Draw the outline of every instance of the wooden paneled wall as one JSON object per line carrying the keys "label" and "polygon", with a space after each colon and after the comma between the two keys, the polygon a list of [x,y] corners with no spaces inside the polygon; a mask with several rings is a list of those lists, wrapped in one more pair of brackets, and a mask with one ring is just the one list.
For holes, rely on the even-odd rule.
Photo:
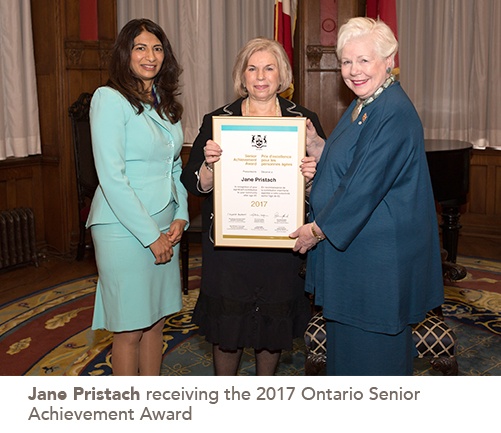
{"label": "wooden paneled wall", "polygon": [[464,233],[469,233],[482,236],[497,237],[501,243],[501,151],[490,149],[485,150],[473,150],[470,168],[470,189],[468,202],[464,213],[461,218],[462,229]]}
{"label": "wooden paneled wall", "polygon": [[35,215],[43,216],[35,218],[37,238],[38,243],[42,243],[43,239],[44,225],[44,206],[41,187],[43,179],[41,165],[41,157],[37,156],[32,157],[11,159],[4,161],[0,161],[0,210],[11,209],[18,207],[29,207],[33,209]]}
{"label": "wooden paneled wall", "polygon": [[[363,16],[365,12],[365,0],[309,0],[299,2],[298,11],[298,24],[296,28],[294,57],[295,55],[295,100],[318,114],[325,133],[329,136],[343,113],[353,99],[353,95],[344,83],[342,79],[336,53],[336,47],[333,43],[336,39],[339,23],[343,23],[353,16]],[[337,4],[337,10],[331,11],[331,3]],[[337,22],[333,23],[328,12],[336,18]]]}

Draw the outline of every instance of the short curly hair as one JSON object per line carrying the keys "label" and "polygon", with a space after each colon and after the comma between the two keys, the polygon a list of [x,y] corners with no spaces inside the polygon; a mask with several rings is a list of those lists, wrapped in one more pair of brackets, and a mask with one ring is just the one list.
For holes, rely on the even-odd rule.
{"label": "short curly hair", "polygon": [[394,64],[394,58],[398,51],[398,42],[389,26],[382,21],[364,17],[356,17],[349,20],[341,26],[338,34],[337,49],[337,56],[341,60],[343,50],[347,42],[354,38],[371,35],[375,44],[377,54],[382,58],[386,58],[390,57]]}

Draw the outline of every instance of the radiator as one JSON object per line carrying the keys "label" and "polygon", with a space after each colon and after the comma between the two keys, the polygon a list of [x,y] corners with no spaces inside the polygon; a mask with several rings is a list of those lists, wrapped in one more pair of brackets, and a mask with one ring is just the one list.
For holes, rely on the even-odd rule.
{"label": "radiator", "polygon": [[32,209],[28,208],[15,208],[15,209],[0,211],[0,270],[9,267],[32,263],[38,266],[38,260],[36,248],[35,223],[34,215]]}

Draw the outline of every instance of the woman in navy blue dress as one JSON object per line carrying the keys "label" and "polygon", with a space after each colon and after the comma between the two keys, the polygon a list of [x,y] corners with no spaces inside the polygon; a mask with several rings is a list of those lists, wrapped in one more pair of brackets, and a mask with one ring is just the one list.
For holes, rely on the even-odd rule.
{"label": "woman in navy blue dress", "polygon": [[326,142],[319,137],[310,139],[308,151],[319,159],[310,197],[310,222],[290,235],[297,239],[294,250],[304,253],[309,250],[306,289],[315,295],[315,302],[322,307],[327,323],[327,373],[333,375],[412,375],[415,350],[410,326],[424,319],[426,312],[443,303],[443,286],[438,231],[434,201],[425,152],[423,128],[414,106],[391,73],[398,44],[389,27],[382,22],[364,18],[353,18],[340,28],[337,48],[344,82],[357,95]]}

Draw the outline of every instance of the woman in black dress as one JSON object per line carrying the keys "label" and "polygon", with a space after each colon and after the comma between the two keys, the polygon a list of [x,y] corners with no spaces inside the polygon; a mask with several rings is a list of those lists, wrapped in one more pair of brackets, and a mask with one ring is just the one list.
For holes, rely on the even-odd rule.
{"label": "woman in black dress", "polygon": [[[181,180],[189,192],[199,196],[205,196],[202,206],[203,249],[201,289],[192,320],[199,326],[199,331],[213,346],[213,356],[216,375],[237,375],[243,348],[250,347],[256,351],[256,375],[273,375],[279,362],[281,350],[291,350],[293,339],[303,334],[310,317],[310,303],[304,291],[304,281],[299,275],[300,266],[305,257],[286,249],[215,247],[212,241],[213,197],[213,163],[224,157],[219,145],[212,140],[212,117],[221,115],[236,116],[296,116],[306,117],[308,126],[314,125],[319,135],[324,136],[320,123],[316,114],[278,95],[280,91],[287,90],[292,80],[292,71],[286,54],[282,46],[276,41],[258,37],[248,42],[238,53],[233,71],[234,88],[241,98],[204,116],[202,125],[193,145],[188,162],[182,173]],[[313,178],[316,166],[315,157],[307,156],[302,161],[300,169],[307,182]]]}

